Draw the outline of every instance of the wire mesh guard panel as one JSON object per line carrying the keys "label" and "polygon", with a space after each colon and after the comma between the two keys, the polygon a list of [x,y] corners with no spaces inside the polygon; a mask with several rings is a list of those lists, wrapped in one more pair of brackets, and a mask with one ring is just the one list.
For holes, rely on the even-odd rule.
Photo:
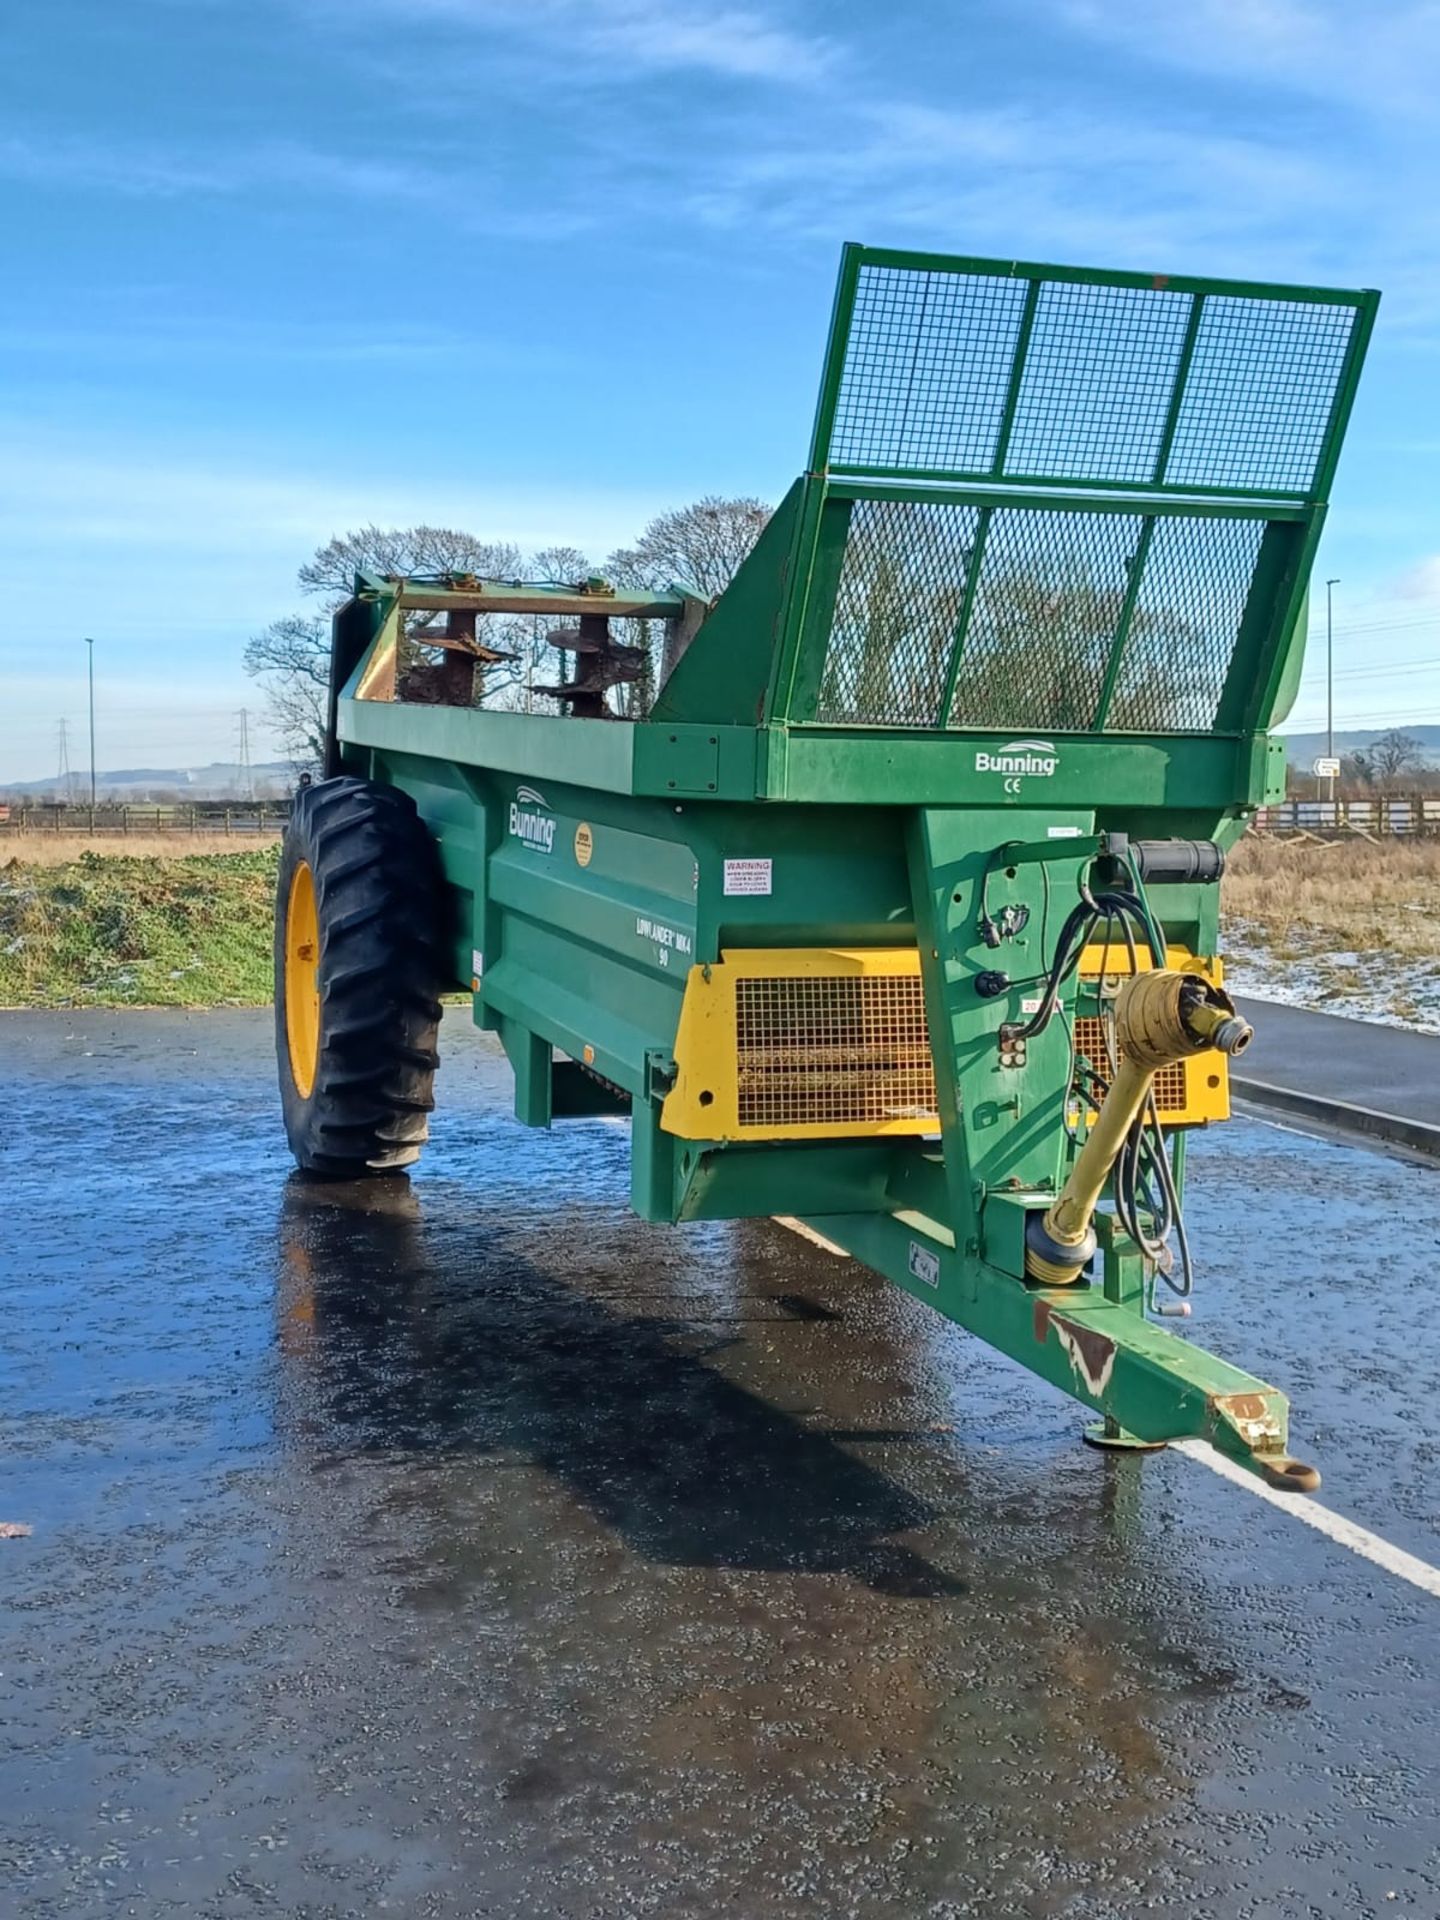
{"label": "wire mesh guard panel", "polygon": [[1165,477],[1170,484],[1195,487],[1245,487],[1300,493],[1309,489],[1327,434],[1335,390],[1340,379],[1355,320],[1354,308],[1211,296],[1205,303]]}
{"label": "wire mesh guard panel", "polygon": [[861,269],[831,438],[831,461],[880,468],[983,471],[989,468],[1004,412],[1027,285],[1016,279],[865,267]]}
{"label": "wire mesh guard panel", "polygon": [[935,1084],[919,974],[751,977],[736,980],[738,1119],[740,1126],[826,1125],[928,1117],[936,1113]]}
{"label": "wire mesh guard panel", "polygon": [[943,504],[862,500],[852,508],[816,717],[831,724],[879,723],[928,727],[940,725],[948,672],[980,517],[976,508]]}
{"label": "wire mesh guard panel", "polygon": [[[1164,1118],[1178,1117],[1186,1112],[1188,1104],[1187,1066],[1184,1061],[1170,1063],[1156,1070],[1152,1083],[1158,1112]],[[1074,1041],[1076,1053],[1081,1055],[1108,1081],[1111,1075],[1104,1022],[1099,1016],[1081,1015],[1074,1020]]]}
{"label": "wire mesh guard panel", "polygon": [[1264,533],[1264,521],[1162,514],[1068,511],[1020,505],[984,510],[947,503],[863,500],[853,504],[815,716],[819,724],[1032,728],[1087,732],[1099,726],[1107,681],[1114,684],[1104,721],[1107,729],[1154,732],[1210,730],[1215,723]]}
{"label": "wire mesh guard panel", "polygon": [[1090,284],[1046,283],[1040,287],[1005,463],[1007,474],[1081,477],[1116,484],[1150,483],[1159,457],[1191,304],[1190,295]]}
{"label": "wire mesh guard panel", "polygon": [[1266,527],[1261,521],[1155,517],[1107,717],[1107,729],[1134,731],[1208,730],[1214,725]]}
{"label": "wire mesh guard panel", "polygon": [[1094,726],[1110,656],[1125,605],[1130,573],[1138,552],[1143,522],[1139,515],[1097,514],[1004,508],[991,517],[965,634],[960,637],[960,655],[949,719],[952,725],[974,727],[1042,727],[1085,732]]}
{"label": "wire mesh guard panel", "polygon": [[865,473],[1270,491],[1304,496],[1315,484],[1358,308],[1301,299],[1250,297],[865,263],[860,267],[824,464]]}

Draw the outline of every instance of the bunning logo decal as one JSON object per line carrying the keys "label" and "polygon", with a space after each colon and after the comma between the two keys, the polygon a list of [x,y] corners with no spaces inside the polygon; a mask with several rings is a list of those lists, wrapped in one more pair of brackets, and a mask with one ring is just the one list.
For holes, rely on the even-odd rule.
{"label": "bunning logo decal", "polygon": [[1052,777],[1058,764],[1058,750],[1052,742],[1039,739],[1018,739],[991,750],[980,750],[975,753],[975,772],[1000,774],[1004,776],[1004,792],[1019,794],[1021,778]]}
{"label": "bunning logo decal", "polygon": [[528,848],[547,854],[552,853],[556,830],[556,820],[545,797],[527,784],[516,789],[516,797],[509,807],[509,832]]}

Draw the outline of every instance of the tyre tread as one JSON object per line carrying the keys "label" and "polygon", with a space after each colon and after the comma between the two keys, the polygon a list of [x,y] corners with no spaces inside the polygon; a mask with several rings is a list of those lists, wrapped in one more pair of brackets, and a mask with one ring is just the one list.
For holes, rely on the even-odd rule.
{"label": "tyre tread", "polygon": [[[310,786],[297,795],[281,861],[275,942],[277,1051],[287,1136],[296,1161],[305,1171],[335,1177],[359,1177],[412,1165],[428,1135],[444,972],[441,921],[444,892],[435,845],[407,793],[344,775]],[[321,1041],[315,1083],[309,1096],[300,1096],[289,1067],[284,1010],[284,924],[291,873],[302,858],[314,874],[320,930]]]}

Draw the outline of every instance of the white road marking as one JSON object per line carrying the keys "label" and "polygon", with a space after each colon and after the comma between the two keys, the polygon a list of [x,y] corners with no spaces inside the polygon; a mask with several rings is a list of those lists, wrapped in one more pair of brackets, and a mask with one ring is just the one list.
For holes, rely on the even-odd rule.
{"label": "white road marking", "polygon": [[1266,1485],[1261,1479],[1199,1439],[1172,1440],[1170,1447],[1229,1480],[1408,1583],[1440,1599],[1440,1570],[1399,1548],[1303,1494],[1281,1492]]}
{"label": "white road marking", "polygon": [[[1266,1485],[1259,1477],[1220,1453],[1208,1443],[1197,1439],[1183,1439],[1169,1442],[1171,1449],[1202,1465],[1404,1581],[1440,1599],[1440,1570],[1322,1505],[1306,1494],[1281,1492]],[[848,1251],[792,1216],[771,1216],[774,1222],[834,1256],[849,1258]]]}
{"label": "white road marking", "polygon": [[846,1249],[812,1229],[796,1218],[789,1216],[771,1216],[774,1222],[832,1255],[844,1258],[850,1257]]}

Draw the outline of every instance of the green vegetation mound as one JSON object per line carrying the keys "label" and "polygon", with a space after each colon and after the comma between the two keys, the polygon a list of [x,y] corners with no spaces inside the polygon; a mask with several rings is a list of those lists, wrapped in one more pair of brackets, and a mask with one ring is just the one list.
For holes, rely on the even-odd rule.
{"label": "green vegetation mound", "polygon": [[158,1006],[203,1007],[268,1005],[272,994],[271,956],[273,896],[278,848],[266,847],[233,854],[137,858],[87,852],[63,864],[43,865],[16,859],[0,868],[0,1007],[16,1008]]}

